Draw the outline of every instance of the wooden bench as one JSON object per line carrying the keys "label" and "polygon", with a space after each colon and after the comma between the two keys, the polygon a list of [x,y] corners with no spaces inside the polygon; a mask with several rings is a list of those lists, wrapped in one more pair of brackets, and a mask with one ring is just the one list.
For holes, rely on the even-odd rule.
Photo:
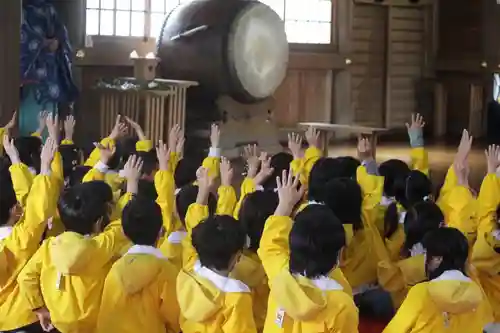
{"label": "wooden bench", "polygon": [[321,132],[322,147],[324,156],[328,156],[328,147],[329,141],[331,137],[331,133],[336,132],[347,132],[369,137],[370,141],[372,145],[372,151],[375,158],[376,148],[379,133],[388,132],[388,129],[384,128],[378,128],[355,125],[323,123],[319,122],[303,122],[298,124],[298,127],[305,130],[310,127],[313,127]]}

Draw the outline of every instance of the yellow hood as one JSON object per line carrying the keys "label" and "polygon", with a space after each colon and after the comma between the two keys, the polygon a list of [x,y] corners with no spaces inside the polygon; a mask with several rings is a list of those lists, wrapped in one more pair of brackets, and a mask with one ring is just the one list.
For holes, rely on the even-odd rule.
{"label": "yellow hood", "polygon": [[290,274],[287,270],[283,270],[275,279],[272,284],[271,293],[278,305],[291,317],[296,320],[307,321],[314,319],[322,319],[320,313],[327,307],[327,298],[326,291],[331,291],[335,290],[339,291],[343,290],[342,286],[335,280],[325,277],[314,279],[309,279],[302,276],[297,276]]}
{"label": "yellow hood", "polygon": [[98,255],[99,250],[92,238],[88,236],[84,236],[73,232],[66,232],[52,239],[49,246],[51,259],[54,265],[60,273],[65,274],[77,275],[90,270],[95,265],[89,265],[94,255]]}
{"label": "yellow hood", "polygon": [[162,272],[162,267],[165,263],[166,259],[159,250],[153,247],[134,245],[121,260],[117,261],[114,266],[115,272],[119,280],[119,283],[124,291],[129,294],[134,294],[140,291],[149,285]]}
{"label": "yellow hood", "polygon": [[239,281],[231,278],[224,277],[204,267],[197,263],[191,273],[182,269],[177,278],[177,297],[182,315],[188,320],[196,322],[202,322],[208,319],[217,313],[223,306],[225,293],[238,292],[250,292],[250,290],[246,285]]}
{"label": "yellow hood", "polygon": [[240,259],[231,273],[230,277],[243,282],[251,288],[261,285],[263,281],[267,281],[266,275],[264,269],[260,260],[257,254],[253,253],[245,253]]}
{"label": "yellow hood", "polygon": [[483,295],[479,286],[459,271],[446,271],[439,277],[433,280],[428,283],[428,292],[433,301],[441,311],[453,314],[458,314],[472,311],[478,308],[483,300]]}

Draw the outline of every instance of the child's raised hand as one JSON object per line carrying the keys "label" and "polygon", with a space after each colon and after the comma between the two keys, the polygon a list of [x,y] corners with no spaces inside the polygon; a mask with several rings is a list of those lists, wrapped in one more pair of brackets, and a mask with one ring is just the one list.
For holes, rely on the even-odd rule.
{"label": "child's raised hand", "polygon": [[176,124],[170,130],[168,140],[168,145],[171,149],[175,149],[176,146],[179,139],[179,137],[181,130],[180,125]]}
{"label": "child's raised hand", "polygon": [[473,141],[473,137],[469,135],[469,132],[465,129],[464,128],[462,135],[455,159],[456,164],[457,163],[464,164],[468,158],[471,148]]}
{"label": "child's raised hand", "polygon": [[60,127],[59,121],[59,117],[57,113],[53,113],[55,114],[49,114],[46,119],[46,124],[49,135],[49,136],[57,142],[58,142],[59,138]]}
{"label": "child's raised hand", "polygon": [[73,138],[76,122],[74,116],[70,114],[71,115],[68,115],[64,121],[64,125],[65,139],[71,141],[73,140]]}
{"label": "child's raised hand", "polygon": [[421,115],[417,113],[418,114],[412,114],[412,119],[411,124],[406,123],[407,131],[408,129],[408,134],[410,139],[410,143],[411,147],[415,148],[424,146],[423,131],[424,126],[425,128],[425,123],[424,119]]}
{"label": "child's raised hand", "polygon": [[127,130],[128,129],[126,125],[121,120],[121,115],[118,115],[116,119],[115,124],[109,136],[110,139],[115,140],[122,137],[126,136]]}
{"label": "child's raised hand", "polygon": [[310,146],[318,148],[320,148],[320,132],[315,128],[311,126],[310,126],[305,133],[306,140]]}
{"label": "child's raised hand", "polygon": [[38,115],[38,128],[36,132],[39,134],[42,134],[46,127],[46,123],[48,115],[49,115],[47,111],[43,110],[45,111],[41,111]]}
{"label": "child's raised hand", "polygon": [[220,140],[220,130],[218,125],[214,123],[214,124],[211,125],[211,132],[210,136],[211,146],[213,148],[219,148]]}
{"label": "child's raised hand", "polygon": [[15,145],[14,144],[14,140],[8,135],[4,135],[3,138],[3,146],[6,153],[9,157],[12,164],[16,164],[21,162],[19,155],[19,153]]}
{"label": "child's raised hand", "polygon": [[55,138],[49,137],[46,141],[42,148],[41,155],[41,173],[43,174],[47,174],[50,172],[51,166],[52,161],[58,148],[57,143],[57,141],[53,139]]}
{"label": "child's raised hand", "polygon": [[105,146],[100,143],[94,143],[94,145],[100,152],[100,160],[103,164],[108,165],[109,162],[115,153],[116,151],[116,146],[114,145],[109,144]]}
{"label": "child's raised hand", "polygon": [[136,155],[131,155],[127,161],[124,167],[123,172],[124,177],[127,179],[127,192],[129,193],[138,194],[138,183],[140,178],[142,174],[143,160]]}
{"label": "child's raised hand", "polygon": [[288,136],[288,147],[292,154],[294,159],[300,159],[303,157],[302,142],[302,137],[300,134],[296,133],[289,133]]}
{"label": "child's raised hand", "polygon": [[230,162],[228,158],[222,157],[221,161],[220,168],[221,186],[231,186],[233,178],[234,172]]}
{"label": "child's raised hand", "polygon": [[159,143],[156,149],[158,161],[159,163],[159,169],[163,171],[167,171],[169,170],[170,152],[170,151],[166,144],[163,143],[163,141],[159,141]]}
{"label": "child's raised hand", "polygon": [[279,203],[275,213],[275,215],[282,216],[290,216],[296,204],[300,201],[303,196],[304,192],[303,188],[299,188],[299,177],[293,177],[291,170],[289,171],[283,170],[282,177],[276,177],[277,190],[279,199]]}
{"label": "child's raised hand", "polygon": [[196,202],[201,205],[207,205],[210,192],[211,188],[212,188],[214,179],[210,176],[208,168],[200,167],[196,172],[198,188],[198,192]]}
{"label": "child's raised hand", "polygon": [[453,166],[457,177],[457,181],[459,185],[469,188],[469,181],[468,183],[469,177],[469,167],[467,161],[461,161],[463,162],[457,161],[459,162],[455,162]]}
{"label": "child's raised hand", "polygon": [[260,186],[261,185],[273,174],[274,170],[275,169],[271,167],[271,159],[272,158],[268,157],[267,153],[263,152],[260,156],[259,159],[261,163],[260,168],[260,170],[254,178],[254,182],[256,186]]}
{"label": "child's raised hand", "polygon": [[422,116],[418,113],[414,114],[412,114],[412,117],[411,124],[406,123],[406,128],[407,126],[408,131],[415,130],[422,130],[425,126],[425,122],[423,116]]}
{"label": "child's raised hand", "polygon": [[500,162],[499,158],[500,154],[500,146],[496,145],[490,145],[486,151],[485,152],[487,163],[488,173],[496,173],[497,170],[500,166]]}
{"label": "child's raised hand", "polygon": [[14,112],[11,118],[8,123],[4,126],[5,130],[8,131],[15,127],[15,126],[17,122],[17,111],[14,111]]}
{"label": "child's raised hand", "polygon": [[136,133],[138,137],[139,141],[143,141],[147,140],[146,136],[142,128],[138,123],[134,121],[130,118],[126,116],[125,115],[125,119],[130,126],[131,127],[133,128]]}
{"label": "child's raised hand", "polygon": [[358,156],[361,161],[365,161],[370,159],[372,158],[371,145],[370,140],[361,136],[358,137],[358,142],[357,146]]}
{"label": "child's raised hand", "polygon": [[243,151],[243,157],[245,160],[247,164],[247,177],[250,178],[254,178],[258,172],[261,161],[259,160],[258,149],[257,144],[252,144],[254,145],[250,145],[244,146]]}

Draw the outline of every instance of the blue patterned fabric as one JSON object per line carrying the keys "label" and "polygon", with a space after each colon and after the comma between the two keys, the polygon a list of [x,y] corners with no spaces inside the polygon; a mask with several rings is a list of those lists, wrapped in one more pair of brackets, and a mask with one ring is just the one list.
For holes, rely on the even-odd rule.
{"label": "blue patterned fabric", "polygon": [[[23,17],[21,31],[21,64],[20,73],[23,86],[30,85],[29,94],[25,89],[21,89],[21,97],[24,101],[32,92],[36,101],[40,106],[40,110],[54,103],[72,103],[77,96],[77,90],[72,78],[71,67],[72,50],[68,38],[67,30],[58,18],[56,11],[50,0],[23,0]],[[51,53],[47,45],[47,39],[58,39],[59,47],[56,52]]]}

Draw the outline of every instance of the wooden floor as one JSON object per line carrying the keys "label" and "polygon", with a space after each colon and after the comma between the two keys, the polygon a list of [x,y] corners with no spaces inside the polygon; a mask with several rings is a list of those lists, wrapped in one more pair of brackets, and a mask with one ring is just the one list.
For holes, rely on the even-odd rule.
{"label": "wooden floor", "polygon": [[[456,152],[456,146],[447,144],[430,144],[425,146],[429,154],[429,160],[431,171],[431,178],[436,186],[443,182],[445,175],[453,160]],[[477,146],[473,150],[469,159],[471,172],[470,183],[473,188],[478,188],[486,172],[486,162],[484,152],[484,147]],[[381,143],[377,149],[377,160],[379,163],[389,159],[397,158],[409,162],[410,147],[406,144],[396,143],[387,144]],[[356,156],[356,149],[354,144],[342,144],[340,145],[331,145],[329,149],[329,156],[346,156],[344,155]]]}

